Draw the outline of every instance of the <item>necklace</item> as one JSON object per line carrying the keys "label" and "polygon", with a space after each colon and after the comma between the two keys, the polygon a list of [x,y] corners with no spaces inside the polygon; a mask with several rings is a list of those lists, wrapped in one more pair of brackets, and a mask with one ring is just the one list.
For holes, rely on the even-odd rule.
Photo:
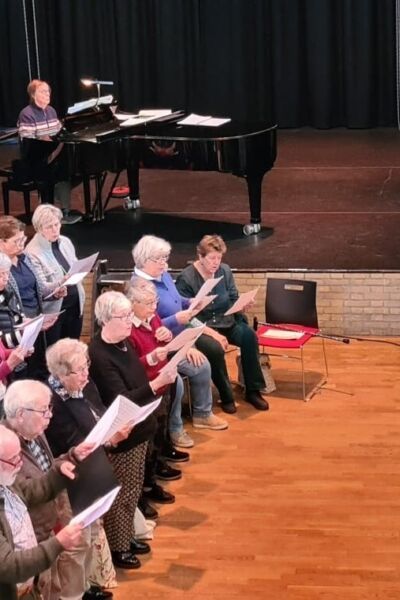
{"label": "necklace", "polygon": [[119,342],[114,342],[107,338],[102,331],[101,336],[102,340],[106,343],[114,346],[119,350],[123,352],[127,352],[127,345],[125,340],[117,341]]}

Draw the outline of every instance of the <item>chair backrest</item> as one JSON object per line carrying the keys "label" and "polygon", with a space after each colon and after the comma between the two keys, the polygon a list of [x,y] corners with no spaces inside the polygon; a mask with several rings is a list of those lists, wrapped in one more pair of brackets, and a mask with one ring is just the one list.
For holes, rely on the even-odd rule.
{"label": "chair backrest", "polygon": [[266,321],[270,323],[289,323],[318,328],[318,321],[316,303],[316,282],[312,281],[285,279],[278,279],[272,278],[267,280],[265,308]]}

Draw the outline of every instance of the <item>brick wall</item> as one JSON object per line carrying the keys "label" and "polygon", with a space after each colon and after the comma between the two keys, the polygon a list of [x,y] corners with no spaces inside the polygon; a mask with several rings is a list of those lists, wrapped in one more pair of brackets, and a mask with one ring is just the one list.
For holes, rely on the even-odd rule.
{"label": "brick wall", "polygon": [[240,291],[244,292],[260,286],[255,305],[251,311],[250,316],[256,315],[261,320],[265,318],[264,306],[265,300],[265,286],[267,277],[282,277],[292,279],[303,279],[317,281],[317,301],[319,324],[322,330],[327,333],[335,334],[385,336],[400,336],[400,272],[367,273],[363,272],[334,272],[311,272],[303,273],[281,272],[277,273],[253,272],[235,272],[235,280]]}
{"label": "brick wall", "polygon": [[[348,335],[393,336],[400,336],[400,272],[336,272],[283,272],[235,271],[234,275],[239,291],[244,292],[260,286],[255,305],[249,313],[251,319],[255,315],[262,321],[265,317],[264,309],[266,281],[268,277],[276,277],[317,281],[317,304],[320,328],[326,333]],[[89,336],[93,306],[92,301],[93,280],[91,275],[84,279],[87,293],[83,333],[84,336]]]}

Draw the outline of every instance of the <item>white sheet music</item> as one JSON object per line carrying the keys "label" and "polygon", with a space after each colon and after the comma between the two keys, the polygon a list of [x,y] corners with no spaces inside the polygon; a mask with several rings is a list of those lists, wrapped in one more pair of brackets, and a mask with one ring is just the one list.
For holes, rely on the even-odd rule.
{"label": "white sheet music", "polygon": [[167,371],[172,368],[176,368],[179,363],[186,358],[187,353],[192,346],[194,342],[190,341],[180,348],[180,349],[168,362],[160,371],[160,373],[166,371]]}
{"label": "white sheet music", "polygon": [[204,326],[194,327],[190,327],[186,328],[181,332],[163,348],[171,352],[179,350],[184,345],[189,343],[193,344],[196,340],[202,333],[204,331],[205,325]]}
{"label": "white sheet music", "polygon": [[271,328],[269,328],[260,335],[260,337],[268,337],[272,339],[285,340],[296,340],[301,338],[304,334],[304,332],[298,331],[294,331]]}
{"label": "white sheet music", "polygon": [[22,337],[20,342],[19,347],[26,351],[33,347],[36,340],[42,328],[44,320],[44,316],[42,314],[40,317],[33,320],[24,327]]}
{"label": "white sheet music", "polygon": [[99,98],[91,98],[87,100],[74,103],[74,105],[70,106],[67,111],[67,114],[74,114],[83,110],[94,107],[98,105],[111,104],[113,100],[113,95],[106,95]]}
{"label": "white sheet music", "polygon": [[89,273],[93,267],[99,255],[99,252],[97,252],[85,258],[76,260],[71,266],[67,274],[70,276],[76,273]]}
{"label": "white sheet music", "polygon": [[197,302],[201,300],[207,296],[214,288],[223,277],[220,277],[207,279],[202,286],[192,301],[190,305],[191,308],[197,308]]}
{"label": "white sheet music", "polygon": [[157,118],[162,118],[160,117],[171,115],[173,110],[169,109],[143,109],[139,111],[139,116],[143,117],[154,116]]}
{"label": "white sheet music", "polygon": [[227,316],[239,312],[245,308],[250,302],[254,301],[259,288],[241,294],[234,304],[233,304],[231,308],[227,310],[224,314]]}
{"label": "white sheet music", "polygon": [[85,528],[99,518],[108,511],[115,499],[117,495],[121,488],[121,486],[117,486],[105,495],[98,499],[91,505],[76,515],[71,519],[70,524],[81,523],[83,526]]}
{"label": "white sheet music", "polygon": [[96,448],[106,442],[116,433],[129,424],[137,424],[142,421],[157,408],[161,401],[161,396],[145,406],[139,406],[124,396],[118,395],[87,436],[84,442],[94,443]]}
{"label": "white sheet music", "polygon": [[208,126],[217,127],[232,120],[229,118],[219,118],[213,117],[209,115],[208,116],[200,115],[193,113],[185,118],[177,122],[180,125]]}

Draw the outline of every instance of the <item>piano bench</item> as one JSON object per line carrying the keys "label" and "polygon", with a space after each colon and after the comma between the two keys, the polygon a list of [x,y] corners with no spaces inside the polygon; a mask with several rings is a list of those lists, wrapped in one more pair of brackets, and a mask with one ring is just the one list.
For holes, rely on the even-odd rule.
{"label": "piano bench", "polygon": [[31,219],[30,193],[34,191],[39,191],[36,182],[32,181],[23,182],[15,179],[13,170],[11,166],[0,167],[0,177],[7,178],[2,183],[2,190],[4,214],[9,216],[10,212],[10,202],[9,191],[22,192],[24,200],[25,213],[28,219]]}
{"label": "piano bench", "polygon": [[110,197],[115,198],[124,198],[129,197],[130,191],[128,186],[116,186],[118,187],[114,187],[111,191]]}

